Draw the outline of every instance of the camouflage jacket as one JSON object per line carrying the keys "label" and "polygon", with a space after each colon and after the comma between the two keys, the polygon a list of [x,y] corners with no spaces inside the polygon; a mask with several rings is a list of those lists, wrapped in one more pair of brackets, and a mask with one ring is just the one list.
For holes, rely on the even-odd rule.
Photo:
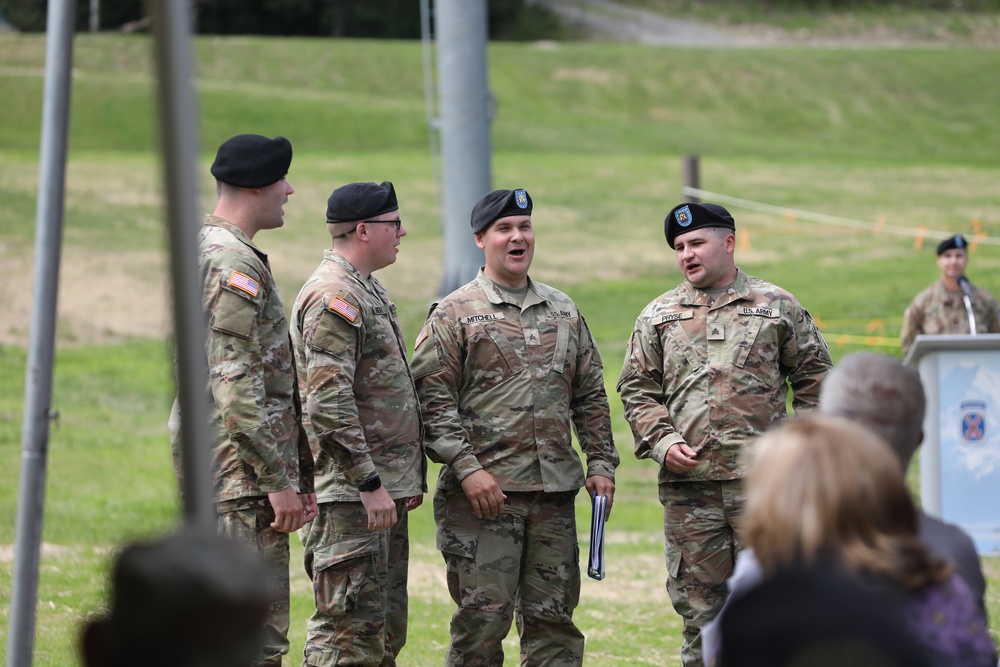
{"label": "camouflage jacket", "polygon": [[572,443],[571,422],[587,462],[587,476],[598,475],[613,479],[619,460],[613,441],[600,355],[584,319],[568,296],[543,284],[532,282],[521,306],[480,271],[476,278],[432,307],[416,345],[412,366],[424,416],[428,457],[444,465],[437,485],[446,489],[457,488],[461,479],[482,468],[493,474],[502,490],[559,492],[579,489],[585,482],[583,467]]}
{"label": "camouflage jacket", "polygon": [[[734,285],[713,303],[710,296],[685,282],[651,302],[637,318],[617,386],[635,438],[635,453],[638,458],[652,458],[660,465],[659,482],[738,479],[745,475],[741,452],[746,443],[786,416],[787,379],[791,384],[794,409],[816,407],[821,382],[832,365],[827,345],[808,312],[785,290],[739,271]],[[699,453],[699,465],[684,474],[671,473],[663,464],[669,446],[683,442]]]}
{"label": "camouflage jacket", "polygon": [[[905,311],[901,333],[902,350],[905,357],[918,334],[969,334],[970,330],[962,292],[949,292],[942,282],[938,280],[916,296]],[[1000,309],[996,298],[983,288],[972,285],[972,307],[975,320],[977,333],[1000,333]]]}
{"label": "camouflage jacket", "polygon": [[[286,318],[265,254],[237,227],[218,217],[208,216],[198,235],[203,288],[203,305],[209,318],[206,346],[213,403],[210,409],[211,431],[214,446],[213,464],[216,480],[216,500],[220,502],[262,496],[291,486],[301,493],[313,492],[313,461],[301,423],[301,412]],[[180,447],[176,400],[170,428],[176,474],[183,488],[179,463]]]}
{"label": "camouflage jacket", "polygon": [[301,289],[292,309],[291,328],[301,393],[306,405],[306,428],[317,466],[317,492],[320,502],[361,500],[356,486],[377,472],[385,488],[395,500],[421,494],[425,489],[425,462],[422,446],[422,430],[415,386],[407,362],[407,349],[394,307],[381,283],[373,276],[367,281],[345,258],[330,249],[325,251],[323,260]]}

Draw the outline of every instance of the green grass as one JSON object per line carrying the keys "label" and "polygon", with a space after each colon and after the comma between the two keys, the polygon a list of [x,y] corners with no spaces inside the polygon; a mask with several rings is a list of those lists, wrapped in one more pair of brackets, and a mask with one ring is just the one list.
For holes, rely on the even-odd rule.
{"label": "green grass", "polygon": [[[570,292],[580,305],[601,347],[622,463],[608,545],[609,579],[585,584],[577,619],[588,636],[588,666],[679,664],[679,624],[663,589],[662,533],[654,467],[631,456],[631,437],[613,388],[634,317],[649,300],[679,282],[679,274],[662,236],[662,217],[679,199],[681,155],[702,154],[702,186],[709,190],[782,206],[889,224],[971,234],[976,220],[993,237],[1000,236],[1000,181],[997,53],[966,49],[889,51],[647,49],[627,46],[494,44],[490,52],[491,85],[498,99],[493,164],[496,187],[527,186],[536,204],[537,250],[532,276]],[[145,37],[77,37],[55,388],[47,486],[35,665],[76,665],[73,646],[78,622],[104,602],[107,558],[121,541],[167,530],[180,519],[165,426],[172,394],[161,194],[149,43]],[[206,38],[197,40],[203,210],[210,210],[214,192],[208,170],[213,147],[232,133],[249,131],[290,136],[295,147],[285,228],[257,237],[271,258],[287,308],[327,243],[322,218],[329,190],[349,180],[394,181],[408,231],[397,264],[379,273],[397,303],[407,340],[413,341],[441,279],[439,194],[427,152],[419,45],[399,42]],[[874,336],[876,348],[894,354],[901,312],[913,294],[936,277],[932,241],[915,250],[912,237],[828,227],[732,207],[740,232],[739,265],[792,291],[821,322],[836,358],[864,346],[855,337]],[[0,295],[0,485],[0,546],[13,544],[19,461],[35,201],[43,39],[3,35],[0,46],[0,274],[7,287]],[[451,611],[428,504],[412,516],[413,570],[410,640],[404,654],[407,665],[440,665]],[[293,659],[297,665],[311,601],[297,546],[293,559]],[[1000,294],[1000,247],[983,245],[974,252],[969,276]],[[985,558],[994,635],[1000,627],[1000,558]],[[12,564],[0,557],[0,635],[6,632]],[[517,644],[507,641],[509,662]]]}

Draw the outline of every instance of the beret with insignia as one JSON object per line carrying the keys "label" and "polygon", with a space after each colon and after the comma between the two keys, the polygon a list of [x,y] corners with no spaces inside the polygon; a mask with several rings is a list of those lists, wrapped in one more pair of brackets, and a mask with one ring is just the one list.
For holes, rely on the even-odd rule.
{"label": "beret with insignia", "polygon": [[350,183],[334,190],[328,199],[326,218],[327,223],[362,221],[399,209],[393,185],[390,181],[384,181],[380,184],[369,182]]}
{"label": "beret with insignia", "polygon": [[666,239],[670,248],[674,249],[674,241],[677,236],[696,229],[706,227],[721,227],[730,229],[735,231],[735,223],[731,214],[721,205],[709,203],[700,204],[694,203],[684,203],[673,208],[667,215],[664,221],[664,230]]}
{"label": "beret with insignia", "polygon": [[481,232],[498,219],[505,217],[526,215],[530,216],[532,211],[532,199],[525,189],[510,190],[502,189],[491,192],[478,201],[473,207],[471,215],[471,224],[473,233],[477,234]]}
{"label": "beret with insignia", "polygon": [[965,238],[961,235],[954,235],[940,242],[935,253],[939,256],[948,250],[959,249],[968,250],[968,244]]}
{"label": "beret with insignia", "polygon": [[288,139],[281,136],[270,139],[264,136],[255,134],[241,134],[228,139],[219,148],[211,170],[212,175],[219,181],[232,185],[245,188],[260,188],[274,183],[280,180],[287,174],[292,158],[292,147]]}

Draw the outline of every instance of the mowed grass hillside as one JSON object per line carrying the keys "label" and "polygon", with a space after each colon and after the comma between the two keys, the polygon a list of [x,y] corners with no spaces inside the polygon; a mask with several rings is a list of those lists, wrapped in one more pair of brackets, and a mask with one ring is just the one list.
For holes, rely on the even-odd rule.
{"label": "mowed grass hillside", "polygon": [[[985,50],[698,50],[545,43],[490,45],[490,81],[496,100],[493,170],[495,187],[527,187],[535,200],[536,250],[533,278],[559,286],[577,299],[600,344],[622,464],[609,538],[607,581],[585,583],[578,619],[588,638],[588,666],[679,664],[679,624],[663,588],[662,534],[653,465],[632,458],[631,436],[613,387],[635,316],[648,301],[681,279],[662,234],[663,215],[679,201],[682,155],[701,155],[703,188],[734,197],[864,221],[872,230],[823,225],[732,205],[739,229],[738,261],[744,269],[792,290],[819,321],[836,357],[864,347],[895,354],[900,317],[911,296],[936,277],[933,247],[936,233],[982,234],[968,273],[972,280],[1000,294],[1000,213],[1000,116],[1000,92],[994,84],[1000,52]],[[147,37],[79,36],[75,56],[54,407],[60,415],[51,435],[35,665],[76,665],[73,644],[79,621],[104,603],[106,561],[121,541],[168,530],[179,516],[165,427],[173,391],[162,193],[150,42]],[[354,180],[394,181],[407,230],[398,261],[378,274],[396,300],[408,340],[414,340],[441,280],[440,194],[428,148],[419,43],[290,39],[198,38],[196,62],[200,123],[202,210],[211,211],[215,188],[207,169],[219,142],[236,133],[284,134],[296,147],[289,179],[297,191],[285,207],[286,226],[256,238],[270,257],[287,308],[328,244],[322,217],[330,190]],[[0,291],[0,611],[7,629],[31,288],[44,46],[42,37],[5,35],[0,36]],[[412,515],[411,622],[405,665],[440,665],[451,611],[428,503]],[[310,584],[293,561],[293,653],[287,664],[297,664],[311,603]],[[1000,558],[986,558],[994,636],[1000,627]],[[884,224],[912,230],[901,234],[878,231]],[[516,643],[508,640],[508,661],[515,662]]]}

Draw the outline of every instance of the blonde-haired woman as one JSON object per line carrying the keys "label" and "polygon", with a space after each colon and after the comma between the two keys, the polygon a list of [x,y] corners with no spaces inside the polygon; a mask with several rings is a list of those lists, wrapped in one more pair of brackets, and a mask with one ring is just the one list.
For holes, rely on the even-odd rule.
{"label": "blonde-haired woman", "polygon": [[[899,602],[907,627],[928,652],[936,666],[995,667],[998,657],[973,595],[949,563],[934,555],[920,540],[918,514],[899,469],[899,459],[882,440],[868,430],[843,418],[812,415],[790,421],[761,437],[751,449],[752,460],[747,480],[747,499],[742,528],[743,541],[752,551],[739,557],[754,559],[764,579],[788,568],[817,565],[828,566]],[[735,601],[742,591],[732,588],[731,595]],[[725,654],[718,664],[726,665]]]}

